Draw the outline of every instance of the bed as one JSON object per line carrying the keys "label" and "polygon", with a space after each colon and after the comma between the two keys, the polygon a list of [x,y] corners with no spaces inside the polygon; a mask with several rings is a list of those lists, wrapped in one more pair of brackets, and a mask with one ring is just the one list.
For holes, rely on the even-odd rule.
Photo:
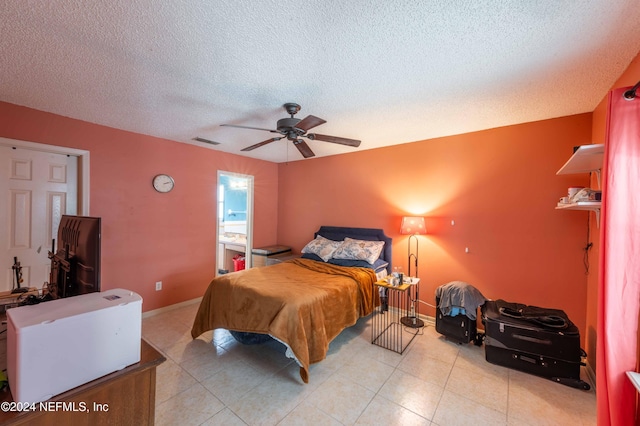
{"label": "bed", "polygon": [[308,384],[310,364],[322,361],[326,356],[330,342],[344,329],[355,324],[359,318],[369,315],[379,303],[379,297],[372,284],[382,276],[389,274],[391,270],[391,239],[380,229],[323,226],[314,234],[314,238],[303,249],[301,258],[288,260],[281,263],[230,273],[214,278],[206,290],[195,318],[191,333],[194,339],[207,331],[219,328],[226,328],[239,340],[262,341],[261,337],[273,338],[286,345],[288,357],[295,359],[300,367],[300,378]]}

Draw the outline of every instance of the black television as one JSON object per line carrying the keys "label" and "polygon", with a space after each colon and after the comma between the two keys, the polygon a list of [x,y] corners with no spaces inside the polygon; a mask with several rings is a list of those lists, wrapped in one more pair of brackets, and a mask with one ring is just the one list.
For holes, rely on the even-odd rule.
{"label": "black television", "polygon": [[57,239],[52,241],[52,251],[49,255],[51,262],[51,271],[49,287],[50,296],[55,299],[68,297],[100,291],[101,235],[101,218],[97,217],[63,215],[58,228]]}

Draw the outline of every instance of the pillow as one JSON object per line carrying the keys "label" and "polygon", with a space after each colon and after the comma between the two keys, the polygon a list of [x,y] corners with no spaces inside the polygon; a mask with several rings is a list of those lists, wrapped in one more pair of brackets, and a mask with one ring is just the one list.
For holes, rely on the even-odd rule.
{"label": "pillow", "polygon": [[301,258],[306,259],[308,259],[320,262],[325,262],[319,256],[313,253],[303,253],[301,256]]}
{"label": "pillow", "polygon": [[[376,275],[377,281],[381,281],[385,280],[388,275],[388,271],[385,269],[383,269],[379,271],[376,271]],[[383,287],[379,288],[382,289],[382,288]]]}
{"label": "pillow", "polygon": [[384,241],[371,241],[351,239],[347,237],[334,252],[332,257],[338,259],[364,260],[371,264],[373,264],[379,257],[384,245]]}
{"label": "pillow", "polygon": [[310,253],[315,254],[321,258],[326,263],[332,256],[334,252],[343,242],[330,240],[318,235],[315,239],[311,241],[302,249],[301,253]]}
{"label": "pillow", "polygon": [[353,267],[364,267],[368,268],[373,269],[376,273],[382,270],[385,270],[389,263],[382,259],[378,259],[372,264],[364,260],[340,259],[333,258],[328,261],[328,263],[340,266]]}

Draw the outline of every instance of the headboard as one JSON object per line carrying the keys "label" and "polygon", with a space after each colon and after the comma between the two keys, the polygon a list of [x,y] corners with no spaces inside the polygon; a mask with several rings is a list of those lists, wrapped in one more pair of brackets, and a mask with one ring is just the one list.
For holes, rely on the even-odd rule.
{"label": "headboard", "polygon": [[319,230],[315,232],[314,237],[320,235],[325,238],[336,241],[341,241],[346,237],[362,240],[375,241],[384,241],[385,243],[379,258],[387,262],[388,262],[387,271],[390,275],[392,271],[392,238],[385,236],[383,229],[345,227],[325,226],[321,226]]}

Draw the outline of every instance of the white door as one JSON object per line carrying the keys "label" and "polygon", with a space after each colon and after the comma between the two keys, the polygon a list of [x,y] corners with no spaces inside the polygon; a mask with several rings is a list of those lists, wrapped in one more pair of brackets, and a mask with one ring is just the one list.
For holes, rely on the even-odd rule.
{"label": "white door", "polygon": [[49,280],[50,261],[47,254],[51,250],[52,240],[57,238],[57,230],[62,214],[77,214],[77,198],[78,160],[75,156],[0,145],[0,244],[0,271],[6,271],[5,276],[0,276],[0,291],[11,290],[15,285],[14,256],[20,262],[22,269],[23,287],[35,287],[39,289]]}

